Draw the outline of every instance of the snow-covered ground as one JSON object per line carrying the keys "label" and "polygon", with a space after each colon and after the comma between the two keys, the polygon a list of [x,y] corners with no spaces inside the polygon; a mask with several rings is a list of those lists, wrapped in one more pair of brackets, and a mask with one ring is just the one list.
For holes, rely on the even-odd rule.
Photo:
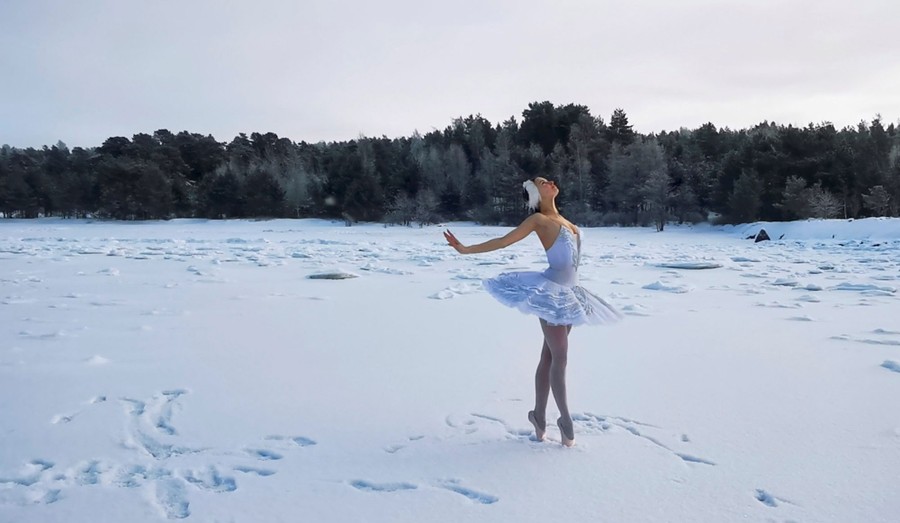
{"label": "snow-covered ground", "polygon": [[[575,328],[570,340],[569,393],[577,437],[574,449],[562,449],[555,425],[544,443],[533,441],[526,415],[533,402],[533,375],[542,342],[537,320],[496,303],[480,287],[480,279],[507,270],[539,270],[546,262],[534,236],[504,251],[465,257],[446,246],[439,227],[413,228],[334,224],[313,220],[117,223],[47,220],[0,220],[0,522],[153,522],[175,519],[227,522],[704,521],[896,522],[900,508],[900,220],[863,220],[694,228],[586,230],[581,283],[620,308],[627,318],[616,326]],[[457,224],[450,227],[465,244],[486,240],[509,229]],[[761,227],[780,240],[756,244],[743,238]],[[341,270],[359,277],[340,280],[309,279],[310,275]]]}

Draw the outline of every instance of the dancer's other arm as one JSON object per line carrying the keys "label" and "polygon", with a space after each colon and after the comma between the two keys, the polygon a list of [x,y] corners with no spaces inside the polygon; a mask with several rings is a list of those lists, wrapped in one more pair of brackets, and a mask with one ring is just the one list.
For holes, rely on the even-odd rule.
{"label": "dancer's other arm", "polygon": [[489,252],[507,247],[523,239],[536,230],[540,214],[532,214],[527,218],[517,227],[507,234],[501,237],[492,239],[482,243],[470,246],[465,246],[448,230],[444,231],[444,237],[452,247],[462,254],[475,254]]}

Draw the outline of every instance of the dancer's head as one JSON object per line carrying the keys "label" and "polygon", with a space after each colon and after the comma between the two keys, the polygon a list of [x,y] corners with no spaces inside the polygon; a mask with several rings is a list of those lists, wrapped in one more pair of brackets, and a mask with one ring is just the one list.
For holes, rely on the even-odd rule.
{"label": "dancer's head", "polygon": [[552,201],[559,194],[559,190],[554,181],[541,177],[537,177],[532,180],[523,181],[523,187],[525,191],[524,195],[526,202],[526,207],[533,211],[539,210],[542,201]]}

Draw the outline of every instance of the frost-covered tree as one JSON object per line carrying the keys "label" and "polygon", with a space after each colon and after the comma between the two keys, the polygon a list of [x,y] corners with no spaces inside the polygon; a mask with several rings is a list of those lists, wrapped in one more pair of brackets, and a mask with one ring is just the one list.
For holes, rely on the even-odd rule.
{"label": "frost-covered tree", "polygon": [[887,190],[881,185],[877,185],[869,189],[868,193],[862,195],[864,206],[878,216],[887,216],[890,212],[891,197]]}
{"label": "frost-covered tree", "polygon": [[420,190],[416,197],[415,202],[413,219],[419,223],[424,225],[436,223],[440,221],[440,217],[438,213],[439,203],[437,198],[429,188],[425,188]]}
{"label": "frost-covered tree", "polygon": [[663,231],[665,225],[669,217],[669,207],[671,199],[671,178],[666,170],[659,169],[651,172],[643,186],[642,191],[647,209],[656,227],[657,231]]}
{"label": "frost-covered tree", "polygon": [[400,193],[390,205],[384,219],[389,223],[409,226],[416,216],[416,201],[404,193]]}
{"label": "frost-covered tree", "polygon": [[810,187],[805,190],[806,200],[806,204],[808,211],[808,217],[821,219],[836,218],[841,215],[842,207],[840,200],[827,190],[822,187],[820,183]]}

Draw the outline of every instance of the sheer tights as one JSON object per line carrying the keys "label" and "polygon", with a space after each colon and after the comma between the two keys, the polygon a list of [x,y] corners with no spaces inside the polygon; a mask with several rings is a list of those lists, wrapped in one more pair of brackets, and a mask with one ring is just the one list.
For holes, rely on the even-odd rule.
{"label": "sheer tights", "polygon": [[552,391],[560,416],[559,422],[561,431],[570,439],[574,439],[573,425],[567,402],[565,374],[567,362],[568,342],[568,336],[572,326],[551,324],[542,319],[540,321],[544,336],[544,341],[539,364],[535,376],[535,399],[534,416],[539,425],[546,427],[546,410],[550,392]]}

